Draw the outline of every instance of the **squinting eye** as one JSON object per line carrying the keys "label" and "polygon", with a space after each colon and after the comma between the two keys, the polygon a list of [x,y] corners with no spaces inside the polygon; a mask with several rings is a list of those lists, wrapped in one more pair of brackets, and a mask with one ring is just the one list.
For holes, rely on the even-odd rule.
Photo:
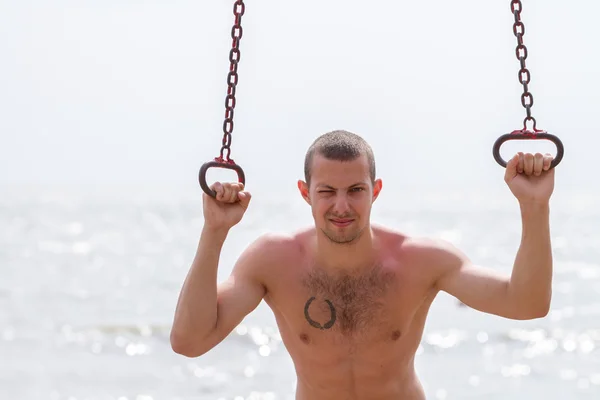
{"label": "squinting eye", "polygon": [[365,189],[361,188],[353,188],[352,191],[362,191]]}

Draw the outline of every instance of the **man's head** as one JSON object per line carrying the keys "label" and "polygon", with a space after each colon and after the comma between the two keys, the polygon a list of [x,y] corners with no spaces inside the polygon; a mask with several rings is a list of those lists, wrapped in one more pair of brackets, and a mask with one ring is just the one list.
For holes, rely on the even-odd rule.
{"label": "man's head", "polygon": [[316,139],[306,153],[304,171],[306,181],[299,181],[298,186],[303,197],[311,207],[316,226],[334,243],[351,243],[361,235],[364,230],[370,227],[370,215],[372,204],[381,190],[381,180],[375,178],[376,172],[374,156],[370,145],[358,135],[345,131],[334,131],[325,134]]}

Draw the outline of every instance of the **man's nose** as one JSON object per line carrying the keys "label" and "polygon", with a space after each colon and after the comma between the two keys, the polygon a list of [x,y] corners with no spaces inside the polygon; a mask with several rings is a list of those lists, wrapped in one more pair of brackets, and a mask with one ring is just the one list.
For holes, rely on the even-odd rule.
{"label": "man's nose", "polygon": [[338,215],[342,215],[346,213],[349,209],[349,202],[347,196],[344,194],[337,194],[336,197],[334,207],[334,212]]}

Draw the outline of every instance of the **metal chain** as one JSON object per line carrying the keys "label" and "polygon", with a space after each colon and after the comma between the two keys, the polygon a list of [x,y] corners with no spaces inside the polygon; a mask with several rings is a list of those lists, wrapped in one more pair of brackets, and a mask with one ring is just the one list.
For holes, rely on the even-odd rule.
{"label": "metal chain", "polygon": [[[222,142],[222,147],[220,153],[220,160],[225,160],[229,162],[234,162],[230,157],[231,151],[232,134],[234,126],[233,120],[236,103],[236,87],[238,83],[238,65],[241,55],[239,47],[243,32],[241,24],[242,18],[245,12],[245,5],[243,0],[235,0],[233,11],[235,16],[235,22],[231,32],[231,36],[233,40],[232,44],[232,48],[229,55],[230,67],[230,71],[227,77],[227,82],[228,88],[225,103],[225,120],[223,126],[223,130],[224,134]],[[224,159],[224,154],[226,150],[226,159]]]}
{"label": "metal chain", "polygon": [[523,38],[525,32],[525,28],[521,18],[522,4],[521,0],[511,0],[511,10],[514,15],[515,21],[513,27],[513,32],[517,39],[516,56],[520,63],[519,77],[519,81],[523,86],[523,93],[521,96],[521,102],[526,111],[526,117],[524,121],[524,130],[527,130],[527,122],[533,122],[533,130],[536,131],[536,121],[532,114],[531,109],[534,102],[533,96],[529,91],[529,85],[531,78],[530,72],[526,66],[526,60],[528,56],[527,47],[524,45]]}

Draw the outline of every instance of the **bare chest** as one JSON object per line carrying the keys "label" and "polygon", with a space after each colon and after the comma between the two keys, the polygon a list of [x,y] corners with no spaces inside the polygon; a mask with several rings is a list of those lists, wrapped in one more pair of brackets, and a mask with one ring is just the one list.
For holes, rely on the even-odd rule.
{"label": "bare chest", "polygon": [[270,290],[267,301],[274,311],[282,336],[286,342],[321,347],[321,346],[346,344],[355,348],[361,345],[373,345],[397,342],[408,334],[411,323],[425,296],[425,291],[411,284],[409,277],[397,269],[379,265],[360,272],[334,272],[313,268],[281,276]]}

